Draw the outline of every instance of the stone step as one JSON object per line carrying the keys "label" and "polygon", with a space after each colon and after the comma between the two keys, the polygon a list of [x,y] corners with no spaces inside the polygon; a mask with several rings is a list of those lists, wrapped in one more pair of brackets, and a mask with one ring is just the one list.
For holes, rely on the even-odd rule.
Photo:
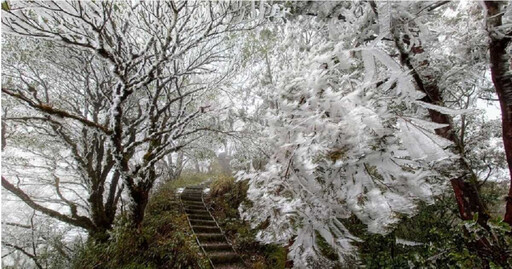
{"label": "stone step", "polygon": [[206,210],[205,206],[201,205],[187,205],[185,204],[184,206],[186,210]]}
{"label": "stone step", "polygon": [[185,194],[181,196],[182,198],[186,197],[195,198],[202,198],[202,195],[197,195],[193,194],[195,195]]}
{"label": "stone step", "polygon": [[190,222],[192,229],[196,236],[199,243],[211,261],[215,269],[239,269],[246,268],[241,259],[234,251],[232,247],[227,241],[203,202],[203,187],[199,187],[186,187],[181,196],[182,204]]}
{"label": "stone step", "polygon": [[194,232],[199,233],[221,233],[221,230],[216,226],[195,226],[193,225],[192,227],[194,231]]}
{"label": "stone step", "polygon": [[185,201],[193,201],[202,202],[202,198],[200,197],[186,197],[182,196],[181,199]]}
{"label": "stone step", "polygon": [[210,220],[194,219],[190,219],[190,217],[189,216],[190,222],[192,225],[205,226],[211,226],[211,225],[216,227],[217,225],[215,221],[214,220]]}
{"label": "stone step", "polygon": [[180,194],[183,195],[200,195],[204,194],[202,192],[188,191],[184,191]]}
{"label": "stone step", "polygon": [[188,216],[190,220],[209,220],[213,221],[212,217],[208,214],[209,215],[204,214],[206,215],[189,214]]}
{"label": "stone step", "polygon": [[197,238],[198,238],[200,243],[215,242],[222,242],[227,243],[225,238],[223,234],[219,233],[196,233]]}
{"label": "stone step", "polygon": [[184,197],[193,198],[201,198],[202,200],[202,195],[195,195],[185,194],[187,195],[183,195],[182,198]]}
{"label": "stone step", "polygon": [[204,243],[206,244],[201,244],[201,245],[205,251],[209,252],[216,251],[231,251],[233,250],[231,246],[227,243]]}
{"label": "stone step", "polygon": [[180,195],[183,196],[202,196],[202,193],[192,193],[190,192],[186,193],[188,192],[184,192]]}
{"label": "stone step", "polygon": [[204,203],[201,201],[193,201],[186,200],[182,201],[184,206],[200,206],[204,207]]}
{"label": "stone step", "polygon": [[207,253],[210,259],[214,265],[221,264],[226,264],[230,263],[237,262],[239,261],[239,257],[235,252],[231,251],[226,251],[224,252],[209,252]]}
{"label": "stone step", "polygon": [[181,193],[192,193],[197,194],[201,194],[204,192],[201,190],[192,190],[186,189]]}
{"label": "stone step", "polygon": [[200,209],[185,209],[185,212],[188,214],[201,214],[199,215],[205,214],[209,215],[209,212],[204,208]]}
{"label": "stone step", "polygon": [[184,192],[180,195],[185,196],[202,196],[202,193],[188,192]]}

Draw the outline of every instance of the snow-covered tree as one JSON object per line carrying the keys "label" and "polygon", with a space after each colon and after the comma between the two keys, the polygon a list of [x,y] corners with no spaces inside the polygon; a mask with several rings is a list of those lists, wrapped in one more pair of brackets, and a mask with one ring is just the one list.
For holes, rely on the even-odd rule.
{"label": "snow-covered tree", "polygon": [[[429,202],[434,195],[441,192],[450,179],[457,196],[462,219],[467,220],[478,214],[481,227],[487,227],[488,214],[478,194],[476,173],[461,152],[452,117],[469,115],[472,111],[464,107],[447,108],[443,101],[444,95],[450,93],[438,81],[464,82],[470,71],[485,68],[484,49],[476,45],[475,53],[469,55],[480,57],[475,65],[471,62],[461,65],[471,67],[451,78],[441,75],[457,73],[457,66],[453,66],[453,55],[460,52],[441,42],[430,31],[443,31],[443,20],[450,19],[435,12],[447,2],[370,2],[361,3],[313,2],[291,4],[294,15],[281,25],[275,21],[264,30],[279,38],[283,43],[272,48],[273,54],[265,60],[272,79],[258,86],[271,96],[260,95],[275,102],[266,116],[268,127],[263,133],[271,157],[264,170],[241,173],[238,177],[250,179],[249,197],[253,204],[242,209],[242,215],[256,226],[265,228],[258,235],[260,240],[267,242],[291,243],[290,256],[298,268],[310,268],[316,262],[329,262],[320,253],[316,236],[322,236],[341,257],[349,257],[354,251],[352,241],[357,241],[343,225],[343,219],[355,215],[374,233],[388,233],[403,216],[415,215],[417,201],[421,200]],[[478,254],[494,252],[497,257],[504,253],[501,246],[493,244],[490,248],[481,244],[476,247]],[[481,35],[472,36],[472,43],[482,43]],[[456,27],[468,22],[462,19],[455,23]]]}
{"label": "snow-covered tree", "polygon": [[[454,192],[468,248],[485,262],[506,266],[509,254],[496,233],[484,201],[478,193],[483,180],[504,178],[510,168],[510,69],[508,56],[511,6],[493,2],[482,3],[438,1],[287,1],[283,2],[137,1],[26,1],[2,1],[2,22],[4,33],[2,65],[2,145],[4,169],[2,183],[8,198],[20,199],[33,210],[89,232],[92,238],[105,240],[124,196],[130,199],[129,215],[134,227],[140,228],[147,202],[155,183],[178,177],[188,163],[200,171],[216,162],[224,173],[239,169],[239,180],[249,179],[248,203],[239,208],[243,218],[259,229],[258,240],[286,245],[296,268],[333,267],[336,259],[321,256],[326,243],[347,266],[357,262],[355,243],[361,240],[352,234],[344,220],[356,217],[370,233],[387,234],[403,219],[417,213],[419,202],[432,203],[436,194]],[[18,250],[40,267],[43,242],[24,237],[15,241],[20,229],[30,229],[33,234],[46,231],[10,215],[4,229],[9,236],[3,248]],[[501,106],[504,148],[500,144],[499,123],[478,114],[479,98],[499,100]],[[505,221],[510,223],[512,208],[508,197]],[[491,91],[494,83],[498,97]]]}
{"label": "snow-covered tree", "polygon": [[[50,42],[29,40],[25,38],[5,37],[2,61],[4,124],[7,128],[9,145],[5,147],[3,158],[4,169],[2,180],[2,186],[18,197],[33,209],[71,225],[87,230],[91,236],[98,239],[106,237],[105,232],[111,228],[117,209],[122,190],[119,180],[119,173],[113,172],[114,160],[106,137],[70,120],[50,116],[46,113],[35,111],[30,106],[39,106],[43,109],[52,109],[58,107],[68,115],[74,115],[85,118],[97,124],[104,120],[108,100],[99,94],[108,92],[113,83],[101,76],[101,67],[95,64],[91,56],[80,50],[67,50]],[[6,88],[16,84],[27,87],[29,95],[10,91]]]}
{"label": "snow-covered tree", "polygon": [[175,152],[192,142],[201,131],[208,130],[209,125],[198,125],[196,119],[217,109],[209,105],[207,93],[215,89],[224,76],[218,73],[211,75],[215,69],[213,64],[224,59],[222,42],[226,34],[239,28],[237,22],[243,14],[236,3],[223,3],[178,1],[129,3],[108,1],[96,2],[66,1],[17,1],[4,4],[2,23],[6,33],[37,39],[54,41],[67,49],[80,50],[91,57],[93,62],[100,67],[101,76],[111,82],[106,92],[96,89],[94,93],[108,102],[102,109],[102,117],[96,121],[85,106],[83,115],[68,111],[61,105],[36,98],[43,89],[39,86],[30,87],[21,83],[2,85],[2,91],[49,118],[63,118],[106,138],[115,166],[115,171],[119,175],[131,198],[131,218],[136,226],[142,222],[149,193],[156,178],[155,164],[170,153]]}

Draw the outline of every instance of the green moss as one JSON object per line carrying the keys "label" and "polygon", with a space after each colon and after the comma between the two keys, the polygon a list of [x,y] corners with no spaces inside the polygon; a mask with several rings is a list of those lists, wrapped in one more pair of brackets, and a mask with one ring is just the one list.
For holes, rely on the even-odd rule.
{"label": "green moss", "polygon": [[277,245],[271,244],[267,245],[266,245],[264,249],[266,264],[269,268],[285,268],[286,263],[287,259],[287,252],[285,248]]}

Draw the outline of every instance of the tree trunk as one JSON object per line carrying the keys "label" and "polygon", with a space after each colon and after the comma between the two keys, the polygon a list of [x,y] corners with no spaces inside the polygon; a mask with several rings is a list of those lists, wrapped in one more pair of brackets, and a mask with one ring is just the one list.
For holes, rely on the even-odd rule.
{"label": "tree trunk", "polygon": [[113,222],[113,218],[109,218],[106,213],[108,213],[104,210],[103,199],[103,191],[98,191],[93,189],[89,197],[89,202],[91,209],[91,218],[95,225],[94,229],[90,231],[90,236],[96,241],[101,242],[105,242],[109,237],[107,231],[111,229]]}
{"label": "tree trunk", "polygon": [[40,204],[35,202],[29,195],[24,192],[19,188],[15,186],[8,181],[2,176],[1,179],[1,185],[7,190],[18,197],[20,199],[27,205],[33,209],[44,214],[48,216],[59,220],[66,223],[74,226],[83,228],[88,231],[94,230],[95,226],[93,222],[88,218],[84,216],[81,216],[75,213],[73,216],[69,216],[47,207],[45,207]]}
{"label": "tree trunk", "polygon": [[494,29],[500,27],[502,23],[501,3],[492,1],[484,1],[487,9],[488,25],[488,31],[490,39],[489,49],[491,69],[491,75],[500,103],[502,118],[502,132],[504,147],[510,175],[510,184],[507,198],[506,199],[506,212],[504,218],[505,222],[512,226],[512,74],[510,68],[510,60],[506,50],[511,40],[510,33],[503,35],[496,33]]}
{"label": "tree trunk", "polygon": [[[130,216],[130,220],[134,228],[139,230],[142,226],[142,222],[144,219],[145,214],[145,210],[149,200],[149,195],[156,177],[154,167],[149,169],[141,176],[145,179],[136,184],[129,185],[129,194],[131,199],[131,203],[129,212]],[[130,178],[129,182],[135,182],[133,178]]]}
{"label": "tree trunk", "polygon": [[129,211],[130,217],[131,222],[134,228],[140,229],[142,224],[143,218],[144,220],[145,209],[148,203],[149,197],[149,190],[140,186],[136,186],[135,188],[130,188],[129,192],[132,200]]}
{"label": "tree trunk", "polygon": [[184,155],[183,151],[179,151],[176,163],[176,170],[175,170],[173,175],[174,177],[174,179],[178,179],[180,177],[183,170],[184,164]]}
{"label": "tree trunk", "polygon": [[201,173],[200,164],[199,166],[199,162],[196,158],[195,163],[195,169],[197,173]]}
{"label": "tree trunk", "polygon": [[230,160],[230,156],[225,153],[221,153],[218,155],[216,155],[217,162],[218,162],[221,169],[221,172],[226,175],[230,175],[232,173],[231,169]]}
{"label": "tree trunk", "polygon": [[[463,156],[464,152],[461,151],[460,142],[454,133],[452,120],[449,116],[438,111],[429,109],[429,116],[433,122],[447,125],[446,127],[435,129],[436,134],[455,143],[457,153],[461,155],[457,163],[458,169],[462,173],[451,178],[451,183],[458,206],[461,219],[466,220],[472,220],[474,215],[478,214],[478,222],[483,228],[488,228],[487,221],[490,217],[484,204],[479,195],[477,182],[477,178],[468,163],[464,160]],[[399,33],[394,33],[395,42],[400,54],[401,63],[411,70],[411,74],[419,90],[425,94],[421,101],[432,104],[443,106],[443,99],[439,88],[436,82],[432,76],[428,74],[424,75],[419,73],[413,64],[414,60],[410,54],[421,54],[424,50],[419,46],[412,48],[411,51],[406,51],[404,44],[407,44],[408,40],[406,37],[400,37]],[[421,65],[425,66],[429,65],[428,60],[423,60]]]}

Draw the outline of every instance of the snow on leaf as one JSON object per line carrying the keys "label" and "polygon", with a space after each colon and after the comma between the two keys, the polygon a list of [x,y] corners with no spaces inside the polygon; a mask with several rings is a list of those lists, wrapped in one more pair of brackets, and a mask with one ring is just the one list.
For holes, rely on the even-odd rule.
{"label": "snow on leaf", "polygon": [[440,161],[449,157],[444,148],[452,143],[446,141],[447,140],[433,134],[429,134],[427,130],[421,129],[403,119],[398,119],[397,123],[400,130],[399,135],[400,139],[412,158],[417,159],[425,160],[429,162],[434,161]]}
{"label": "snow on leaf", "polygon": [[391,57],[383,51],[378,49],[372,49],[371,51],[375,58],[377,59],[388,68],[393,72],[400,72],[402,71],[400,65]]}
{"label": "snow on leaf", "polygon": [[369,50],[362,50],[361,53],[364,65],[365,71],[365,83],[367,84],[372,82],[374,78],[376,72],[376,68],[374,58],[372,54]]}
{"label": "snow on leaf", "polygon": [[397,237],[395,242],[398,244],[400,244],[406,246],[417,246],[424,245],[423,243],[419,242],[412,241],[403,239]]}
{"label": "snow on leaf", "polygon": [[442,106],[432,104],[421,101],[416,101],[415,103],[422,107],[427,109],[434,110],[443,114],[453,116],[476,113],[474,109],[453,109]]}
{"label": "snow on leaf", "polygon": [[379,35],[377,38],[375,43],[379,41],[390,34],[391,20],[391,11],[390,4],[391,3],[382,1],[383,2],[377,2],[378,4],[378,13],[379,31]]}
{"label": "snow on leaf", "polygon": [[449,126],[449,124],[441,124],[429,121],[419,119],[417,118],[405,117],[403,118],[408,120],[407,121],[419,127],[427,129],[432,131],[436,129],[443,128]]}

